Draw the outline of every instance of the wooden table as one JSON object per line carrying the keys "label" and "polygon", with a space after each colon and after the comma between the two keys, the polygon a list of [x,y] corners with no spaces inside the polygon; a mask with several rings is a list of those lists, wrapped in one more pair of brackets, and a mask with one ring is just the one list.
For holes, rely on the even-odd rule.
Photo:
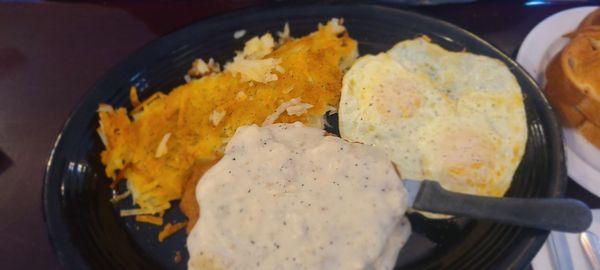
{"label": "wooden table", "polygon": [[[263,1],[233,0],[229,1],[174,1],[170,4],[160,1],[145,1],[141,4],[134,1],[99,3],[67,3],[49,2],[6,4],[0,5],[0,241],[0,264],[2,269],[61,269],[60,265],[54,256],[48,239],[44,222],[41,202],[42,178],[49,154],[57,135],[70,112],[94,82],[121,59],[149,41],[204,17],[258,4],[282,5],[285,1],[270,3]],[[417,8],[391,4],[386,0],[387,5],[408,9],[443,19],[467,29],[491,42],[509,55],[514,57],[520,44],[528,32],[544,18],[558,11],[576,6],[571,4],[538,5],[528,6],[520,4],[478,3],[434,6]],[[581,199],[594,208],[600,208],[600,200],[570,180],[567,196]]]}

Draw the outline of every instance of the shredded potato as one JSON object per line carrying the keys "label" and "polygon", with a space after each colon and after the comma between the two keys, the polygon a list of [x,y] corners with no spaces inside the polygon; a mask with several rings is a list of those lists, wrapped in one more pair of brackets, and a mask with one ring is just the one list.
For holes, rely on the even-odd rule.
{"label": "shredded potato", "polygon": [[181,263],[182,259],[181,253],[180,251],[176,251],[174,258],[174,262],[177,264]]}
{"label": "shredded potato", "polygon": [[130,196],[131,195],[131,191],[128,190],[120,194],[113,196],[110,201],[113,203],[116,203]]}
{"label": "shredded potato", "polygon": [[226,114],[226,112],[224,111],[215,110],[210,114],[209,119],[214,126],[217,126],[221,121]]}
{"label": "shredded potato", "polygon": [[290,106],[287,108],[286,109],[288,115],[292,115],[299,116],[307,112],[308,109],[312,108],[312,105],[310,104],[304,103],[300,103],[295,105]]}
{"label": "shredded potato", "polygon": [[[286,114],[282,114],[272,121],[283,122],[300,121],[308,125],[322,127],[324,113],[338,105],[344,68],[356,58],[356,41],[350,38],[338,21],[329,23],[310,35],[297,39],[289,38],[287,28],[282,34],[286,41],[277,45],[269,34],[251,40],[246,44],[247,48],[237,56],[246,61],[267,61],[271,67],[263,69],[258,73],[256,69],[246,70],[233,62],[225,70],[217,72],[217,63],[196,62],[195,73],[202,76],[172,90],[168,95],[158,92],[141,102],[137,98],[137,91],[133,87],[129,93],[134,107],[129,115],[125,108],[114,109],[102,103],[98,110],[100,122],[98,133],[105,146],[101,158],[107,176],[116,182],[125,178],[137,209],[121,210],[121,216],[155,214],[168,209],[173,201],[181,198],[185,182],[192,173],[194,165],[212,162],[221,156],[224,146],[239,126],[253,124],[260,124],[285,101],[300,97],[307,105],[294,107]],[[243,74],[254,74],[254,79],[246,80]],[[227,112],[225,116],[218,112]]]}
{"label": "shredded potato", "polygon": [[313,107],[311,104],[301,103],[301,98],[294,98],[281,104],[277,107],[273,113],[266,117],[262,124],[262,126],[273,124],[283,113],[287,111],[287,114],[291,116],[292,115],[299,116],[307,112],[307,110]]}
{"label": "shredded potato", "polygon": [[139,106],[141,103],[138,96],[137,92],[137,88],[135,87],[131,87],[130,90],[130,99],[131,103],[134,108]]}
{"label": "shredded potato", "polygon": [[278,43],[281,44],[291,40],[289,23],[286,22],[284,26],[284,27],[283,31],[279,32],[277,32],[277,34],[279,38]]}
{"label": "shredded potato", "polygon": [[159,226],[163,225],[163,219],[164,218],[155,216],[149,215],[137,215],[134,219],[138,222],[143,222],[153,224]]}
{"label": "shredded potato", "polygon": [[217,73],[220,71],[220,67],[218,63],[215,62],[213,58],[210,58],[208,62],[206,62],[201,59],[197,59],[192,63],[192,67],[188,72],[188,76],[195,77],[193,78],[200,77],[213,73]]}
{"label": "shredded potato", "polygon": [[155,155],[156,158],[159,158],[166,154],[168,151],[168,149],[167,144],[170,138],[171,134],[172,133],[166,133],[161,140],[156,150]]}
{"label": "shredded potato", "polygon": [[279,78],[275,72],[276,71],[280,72],[284,69],[280,66],[281,60],[279,59],[270,58],[264,59],[246,59],[242,57],[238,56],[233,62],[225,66],[225,70],[235,74],[239,74],[241,82],[249,82],[253,81],[257,82],[264,83],[275,81]]}
{"label": "shredded potato", "polygon": [[251,59],[260,59],[271,53],[273,51],[275,44],[273,37],[268,33],[260,37],[255,37],[246,42],[245,46],[241,54],[244,58]]}
{"label": "shredded potato", "polygon": [[167,206],[162,206],[144,209],[139,209],[141,208],[135,209],[125,209],[120,211],[120,216],[124,217],[128,216],[145,215],[156,214],[169,208],[170,208],[170,204]]}
{"label": "shredded potato", "polygon": [[165,239],[171,236],[180,230],[186,227],[187,223],[188,222],[180,222],[178,223],[168,223],[159,234],[158,237],[159,242],[163,242],[164,240]]}

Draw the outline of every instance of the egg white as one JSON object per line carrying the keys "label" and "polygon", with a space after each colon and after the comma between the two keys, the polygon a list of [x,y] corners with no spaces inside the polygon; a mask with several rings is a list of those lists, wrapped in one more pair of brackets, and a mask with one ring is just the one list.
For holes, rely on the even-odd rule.
{"label": "egg white", "polygon": [[342,138],[375,146],[383,150],[398,166],[403,177],[417,180],[426,179],[437,180],[448,190],[479,195],[502,196],[509,187],[514,173],[523,155],[527,138],[526,118],[521,90],[514,76],[502,62],[488,57],[462,52],[449,52],[424,37],[399,43],[387,52],[375,56],[369,55],[361,57],[344,76],[339,112],[340,130]]}
{"label": "egg white", "polygon": [[422,124],[438,117],[449,113],[452,101],[435,91],[427,91],[433,87],[427,77],[410,72],[386,54],[362,57],[348,72],[344,78],[342,94],[339,111],[341,136],[347,140],[360,142],[376,146],[384,150],[393,161],[400,165],[402,175],[411,178],[422,179],[421,156],[417,143],[419,139],[416,133]]}

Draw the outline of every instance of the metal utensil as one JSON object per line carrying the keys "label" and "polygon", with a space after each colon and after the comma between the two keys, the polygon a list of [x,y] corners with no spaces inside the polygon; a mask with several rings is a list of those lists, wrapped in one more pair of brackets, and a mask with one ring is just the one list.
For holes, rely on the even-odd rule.
{"label": "metal utensil", "polygon": [[547,243],[549,248],[550,256],[553,265],[555,270],[570,270],[574,269],[573,262],[571,258],[571,254],[569,250],[568,243],[566,238],[565,233],[557,232],[551,232],[548,237]]}
{"label": "metal utensil", "polygon": [[590,227],[592,220],[591,210],[582,202],[574,199],[524,198],[499,198],[471,195],[453,192],[446,190],[437,182],[428,180],[419,181],[411,180],[404,180],[404,185],[409,195],[409,206],[416,210],[419,210],[443,214],[462,216],[478,219],[490,220],[502,223],[547,230],[571,232],[582,232]]}
{"label": "metal utensil", "polygon": [[598,236],[592,232],[586,231],[580,234],[580,242],[587,257],[593,269],[600,270],[600,240]]}

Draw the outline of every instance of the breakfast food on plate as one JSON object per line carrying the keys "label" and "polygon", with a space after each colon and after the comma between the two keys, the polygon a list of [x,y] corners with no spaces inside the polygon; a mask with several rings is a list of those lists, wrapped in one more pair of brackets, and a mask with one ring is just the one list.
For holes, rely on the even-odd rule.
{"label": "breakfast food on plate", "polygon": [[550,102],[557,111],[566,126],[576,129],[591,143],[600,149],[600,19],[600,9],[588,15],[576,31],[568,35],[570,42],[550,63],[546,70],[546,83],[544,89]]}
{"label": "breakfast food on plate", "polygon": [[498,60],[465,52],[450,52],[433,43],[425,36],[399,43],[387,52],[376,55],[366,55],[358,59],[344,77],[339,113],[340,134],[345,139],[376,146],[384,151],[398,166],[404,178],[419,180],[426,179],[439,181],[442,186],[452,191],[489,196],[502,196],[510,186],[513,175],[523,155],[527,139],[527,129],[523,98],[519,84],[508,68]]}
{"label": "breakfast food on plate", "polygon": [[347,142],[336,136],[326,136],[325,130],[307,127],[300,123],[267,125],[262,127],[254,125],[239,128],[227,145],[222,159],[203,175],[196,190],[202,216],[195,225],[187,241],[190,258],[187,264],[190,269],[393,269],[398,253],[410,235],[410,226],[404,216],[407,206],[407,195],[401,180],[390,160],[381,152],[367,145]]}
{"label": "breakfast food on plate", "polygon": [[[135,215],[144,217],[140,221],[152,220],[152,224],[160,224],[164,211],[170,208],[172,201],[181,199],[187,180],[195,176],[187,186],[194,187],[199,175],[222,156],[224,146],[238,127],[251,124],[268,124],[274,122],[292,122],[299,121],[314,127],[323,127],[323,114],[338,106],[343,72],[357,56],[356,42],[350,38],[338,19],[333,19],[325,25],[320,25],[318,31],[296,40],[289,37],[289,27],[281,34],[278,42],[269,34],[250,39],[230,63],[225,64],[223,72],[212,59],[208,61],[197,60],[190,71],[189,82],[172,90],[169,94],[157,93],[140,103],[135,87],[131,91],[131,101],[134,108],[130,113],[124,108],[115,109],[109,105],[101,104],[98,110],[100,121],[98,132],[105,147],[100,156],[107,176],[115,181],[126,180],[127,188],[133,198],[135,209],[121,210],[121,216]],[[193,205],[181,206],[193,213]],[[196,202],[188,198],[185,202]]]}
{"label": "breakfast food on plate", "polygon": [[[398,254],[412,231],[404,215],[407,210],[407,195],[400,177],[437,180],[448,190],[481,195],[502,196],[510,185],[513,174],[524,152],[527,135],[523,98],[518,83],[505,65],[497,60],[464,52],[449,52],[434,44],[426,37],[401,42],[385,53],[363,56],[357,62],[357,44],[348,35],[340,20],[333,19],[314,32],[299,39],[292,38],[287,23],[277,41],[269,34],[251,38],[229,63],[221,66],[212,59],[194,61],[184,84],[165,94],[158,92],[141,102],[135,87],[130,89],[131,111],[100,103],[98,133],[105,147],[100,156],[115,189],[120,181],[125,181],[127,190],[111,199],[116,202],[131,195],[135,208],[121,210],[121,216],[135,216],[136,221],[163,226],[158,236],[159,242],[187,226],[190,269],[393,269]],[[582,89],[593,83],[576,72],[572,84],[581,94],[572,97],[576,110],[572,117],[588,133],[596,132],[585,119],[597,119],[583,112],[594,112],[598,107],[590,102],[592,93]],[[339,111],[340,138],[324,131],[324,114]],[[188,220],[176,223],[163,220],[164,214],[176,200]],[[554,72],[561,73],[564,68],[556,63]],[[242,38],[244,33],[238,32],[233,38]]]}
{"label": "breakfast food on plate", "polygon": [[589,14],[588,14],[580,24],[577,30],[578,31],[587,30],[585,29],[592,30],[600,30],[600,7]]}

